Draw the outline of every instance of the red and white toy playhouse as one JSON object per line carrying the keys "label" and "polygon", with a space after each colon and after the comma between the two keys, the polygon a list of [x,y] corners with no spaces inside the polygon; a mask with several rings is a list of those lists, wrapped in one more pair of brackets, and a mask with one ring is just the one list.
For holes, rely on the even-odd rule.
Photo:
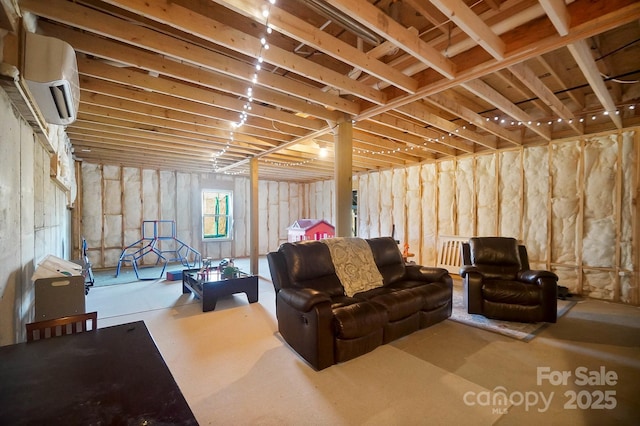
{"label": "red and white toy playhouse", "polygon": [[318,240],[326,238],[331,238],[335,236],[335,227],[324,220],[318,219],[297,219],[292,225],[288,227],[288,241],[292,242],[304,240]]}

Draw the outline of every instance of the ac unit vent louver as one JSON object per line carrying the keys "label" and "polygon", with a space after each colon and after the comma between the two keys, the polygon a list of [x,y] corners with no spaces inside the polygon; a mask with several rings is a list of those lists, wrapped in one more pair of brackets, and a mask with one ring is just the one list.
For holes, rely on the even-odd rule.
{"label": "ac unit vent louver", "polygon": [[67,42],[33,33],[26,33],[24,60],[24,78],[45,120],[50,124],[66,125],[72,123],[77,117],[79,105],[80,91],[76,57],[73,49]]}
{"label": "ac unit vent louver", "polygon": [[70,95],[69,86],[64,84],[57,85],[53,85],[49,87],[56,109],[58,113],[58,117],[62,120],[66,120],[73,119],[74,113],[74,108],[69,101],[72,96]]}

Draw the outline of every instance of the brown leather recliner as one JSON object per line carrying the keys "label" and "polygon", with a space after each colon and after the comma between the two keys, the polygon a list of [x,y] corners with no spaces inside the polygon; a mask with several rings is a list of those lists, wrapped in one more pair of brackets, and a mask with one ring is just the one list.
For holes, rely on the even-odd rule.
{"label": "brown leather recliner", "polygon": [[557,319],[557,275],[549,271],[541,270],[530,270],[526,247],[518,244],[514,238],[498,237],[474,237],[462,245],[462,255],[463,265],[459,273],[464,280],[464,291],[466,292],[468,313],[483,315],[488,318],[520,322],[548,322],[555,323]]}

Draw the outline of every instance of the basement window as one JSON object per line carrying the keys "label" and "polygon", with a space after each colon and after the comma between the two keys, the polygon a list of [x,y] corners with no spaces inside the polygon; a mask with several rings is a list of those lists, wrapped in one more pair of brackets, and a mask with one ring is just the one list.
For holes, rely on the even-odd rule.
{"label": "basement window", "polygon": [[214,190],[202,190],[202,238],[207,241],[231,239],[232,209],[233,204],[232,199],[232,191]]}

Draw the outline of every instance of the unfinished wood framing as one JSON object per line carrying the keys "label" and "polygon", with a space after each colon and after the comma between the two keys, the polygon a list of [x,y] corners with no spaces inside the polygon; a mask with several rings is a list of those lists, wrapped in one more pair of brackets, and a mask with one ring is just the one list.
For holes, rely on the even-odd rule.
{"label": "unfinished wood framing", "polygon": [[[83,218],[74,234],[87,239],[89,259],[97,269],[116,266],[123,248],[142,239],[142,221],[164,220],[175,221],[177,238],[200,252],[202,256],[216,258],[249,256],[250,250],[250,213],[250,182],[248,178],[196,173],[182,173],[129,167],[105,166],[83,162],[80,168],[80,194],[74,216]],[[287,227],[307,214],[301,210],[304,203],[304,184],[260,181],[259,186],[259,252],[263,254],[278,247],[287,237]],[[200,234],[201,224],[201,193],[203,189],[233,190],[233,241],[203,242]],[[324,202],[324,197],[332,197],[330,181],[322,185],[323,192],[318,198],[320,207]],[[171,249],[171,242],[161,241],[161,249]]]}
{"label": "unfinished wood framing", "polygon": [[400,191],[406,191],[405,205],[421,207],[421,238],[417,241],[399,238],[402,245],[409,240],[418,254],[416,260],[423,265],[437,265],[437,240],[439,236],[482,236],[499,235],[516,237],[527,245],[532,267],[550,269],[559,274],[561,283],[572,291],[589,297],[638,305],[638,257],[637,236],[638,208],[635,202],[638,192],[638,129],[553,142],[548,146],[520,148],[423,164],[420,171],[420,193],[397,186],[388,177],[390,172],[384,171],[359,175],[359,235],[365,237],[384,236],[389,223],[396,223],[396,229],[412,228],[407,213],[388,209],[385,198]]}
{"label": "unfinished wood framing", "polygon": [[[532,267],[550,269],[559,274],[561,283],[574,292],[595,298],[637,304],[639,299],[637,230],[638,158],[638,129],[553,142],[547,146],[521,147],[363,174],[353,177],[358,193],[357,236],[372,237],[395,234],[402,247],[407,242],[418,263],[436,266],[439,236],[503,235],[517,238],[527,245]],[[81,232],[88,240],[90,258],[96,267],[114,267],[123,247],[139,239],[141,220],[176,220],[179,238],[200,251],[205,258],[249,256],[249,180],[245,178],[196,173],[159,172],[155,170],[101,166],[83,163],[81,180],[83,221]],[[259,255],[274,250],[287,238],[286,228],[298,218],[322,219],[334,223],[334,182],[326,180],[312,183],[258,181]],[[204,243],[200,237],[200,193],[203,188],[234,190],[234,242]]]}

